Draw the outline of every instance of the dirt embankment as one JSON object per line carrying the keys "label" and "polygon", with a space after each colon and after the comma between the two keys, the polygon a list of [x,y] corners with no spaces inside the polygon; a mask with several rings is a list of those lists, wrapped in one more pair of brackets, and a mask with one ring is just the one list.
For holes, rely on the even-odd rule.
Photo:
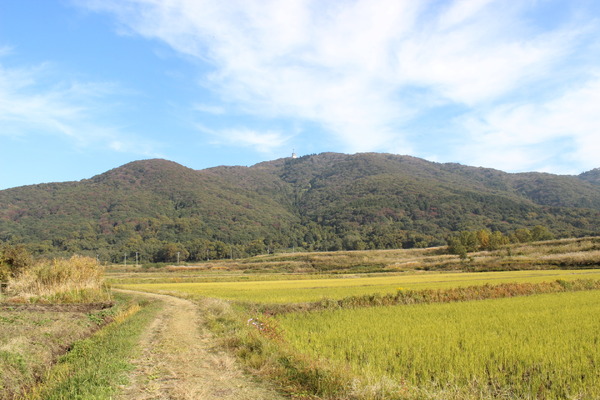
{"label": "dirt embankment", "polygon": [[232,356],[216,349],[216,341],[210,332],[203,327],[202,315],[197,305],[190,301],[170,296],[144,293],[143,295],[163,301],[166,305],[144,334],[140,342],[141,352],[135,362],[136,368],[130,375],[131,384],[123,389],[120,399],[134,399],[138,400],[155,399],[234,400],[279,400],[285,398],[272,389],[243,373]]}

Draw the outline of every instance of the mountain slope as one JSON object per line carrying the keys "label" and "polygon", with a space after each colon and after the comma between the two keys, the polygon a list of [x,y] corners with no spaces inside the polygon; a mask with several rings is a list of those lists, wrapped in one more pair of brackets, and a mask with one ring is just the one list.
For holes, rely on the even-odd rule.
{"label": "mountain slope", "polygon": [[295,186],[296,193],[300,193],[298,204],[302,216],[320,225],[330,226],[353,236],[369,237],[369,242],[377,242],[377,247],[397,246],[399,241],[404,245],[432,244],[452,231],[486,227],[495,230],[506,231],[540,224],[548,226],[560,235],[591,234],[595,228],[589,219],[597,220],[600,207],[600,192],[597,187],[574,177],[545,174],[510,174],[490,169],[468,167],[456,164],[439,164],[412,157],[383,154],[361,154],[350,156],[337,154],[306,157],[287,161],[282,178]]}
{"label": "mountain slope", "polygon": [[250,167],[218,167],[197,171],[166,160],[136,161],[83,181],[34,185],[0,191],[0,239],[27,243],[35,251],[42,253],[86,252],[116,261],[126,254],[140,253],[145,260],[166,260],[178,253],[185,258],[197,259],[256,254],[276,248],[300,247],[321,250],[410,247],[442,244],[452,231],[487,228],[506,232],[542,224],[559,236],[598,234],[600,222],[600,180],[594,170],[576,177],[536,173],[510,174],[491,169],[470,167],[457,164],[439,164],[412,157],[373,153],[351,155],[324,153],[295,159],[289,158],[260,163]]}
{"label": "mountain slope", "polygon": [[596,185],[600,185],[600,168],[596,168],[594,169],[583,173],[578,176],[581,179]]}

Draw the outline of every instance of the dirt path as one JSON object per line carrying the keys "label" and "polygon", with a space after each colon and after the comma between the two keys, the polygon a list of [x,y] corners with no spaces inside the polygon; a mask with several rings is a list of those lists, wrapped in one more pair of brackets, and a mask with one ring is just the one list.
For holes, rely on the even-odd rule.
{"label": "dirt path", "polygon": [[239,400],[280,400],[285,399],[273,390],[245,375],[231,356],[215,349],[215,340],[211,333],[204,328],[200,311],[197,305],[190,301],[170,296],[136,292],[134,293],[162,300],[165,306],[144,334],[141,340],[142,353],[135,362],[136,368],[130,375],[130,386],[125,388],[119,398],[143,400],[150,399]]}

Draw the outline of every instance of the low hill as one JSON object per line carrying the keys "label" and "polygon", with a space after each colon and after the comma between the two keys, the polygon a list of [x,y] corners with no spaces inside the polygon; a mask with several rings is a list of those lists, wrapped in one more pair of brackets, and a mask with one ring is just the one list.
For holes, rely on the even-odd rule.
{"label": "low hill", "polygon": [[413,157],[374,153],[352,155],[325,153],[260,163],[250,167],[218,167],[197,171],[166,160],[146,160],[133,162],[86,180],[19,187],[0,191],[0,239],[26,243],[34,252],[51,254],[86,253],[115,261],[138,254],[144,260],[206,259],[258,254],[281,248],[316,250],[419,247],[444,244],[450,232],[487,228],[505,233],[542,224],[558,237],[600,234],[600,174],[597,169],[574,177],[539,173],[510,174],[497,170],[431,162]]}

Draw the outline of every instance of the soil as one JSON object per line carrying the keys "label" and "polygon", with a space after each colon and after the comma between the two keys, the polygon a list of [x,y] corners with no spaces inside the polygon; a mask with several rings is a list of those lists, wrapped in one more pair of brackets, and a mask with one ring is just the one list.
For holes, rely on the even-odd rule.
{"label": "soil", "polygon": [[187,300],[165,295],[144,293],[143,295],[163,301],[165,305],[157,317],[144,333],[140,343],[141,353],[134,363],[136,368],[130,375],[130,385],[124,388],[119,398],[140,400],[153,399],[236,400],[275,400],[286,399],[266,384],[244,373],[233,357],[217,348],[216,338],[204,327],[201,312],[197,305]]}

